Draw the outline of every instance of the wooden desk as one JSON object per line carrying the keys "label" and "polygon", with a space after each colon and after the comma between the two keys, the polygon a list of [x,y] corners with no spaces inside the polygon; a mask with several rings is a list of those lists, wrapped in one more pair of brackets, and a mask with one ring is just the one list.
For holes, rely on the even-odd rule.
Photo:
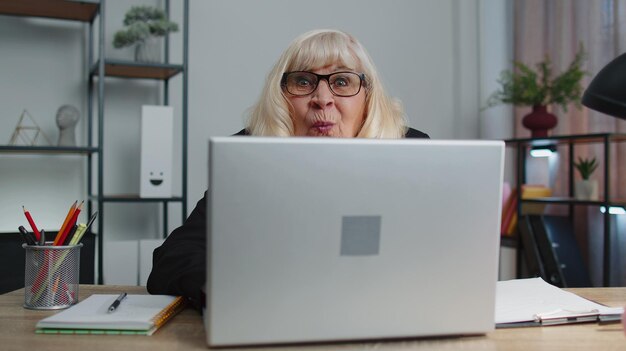
{"label": "wooden desk", "polygon": [[[205,336],[201,317],[199,313],[191,309],[184,310],[152,336],[58,335],[35,334],[35,325],[37,321],[55,312],[26,310],[22,306],[24,297],[23,288],[0,296],[0,349],[5,350],[67,351],[78,350],[82,351],[115,350],[148,351],[169,350],[206,350]],[[300,347],[305,350],[356,350],[371,349],[394,350],[525,350],[626,350],[626,338],[623,334],[621,324],[599,325],[595,323],[562,326],[500,329],[483,336],[361,343],[349,343],[334,345],[309,345]],[[626,305],[626,288],[569,289],[582,296],[607,305],[617,307]],[[123,290],[132,293],[146,293],[145,287],[99,286],[85,285],[80,287],[81,300],[94,293],[118,293]],[[236,349],[257,351],[268,349],[258,347]],[[292,350],[294,346],[273,348],[280,350]]]}

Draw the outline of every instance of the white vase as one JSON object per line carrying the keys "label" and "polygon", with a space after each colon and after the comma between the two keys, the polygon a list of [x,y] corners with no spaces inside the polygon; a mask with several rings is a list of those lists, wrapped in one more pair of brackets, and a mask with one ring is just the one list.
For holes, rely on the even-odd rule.
{"label": "white vase", "polygon": [[135,49],[135,61],[140,62],[153,62],[151,63],[159,62],[161,54],[160,42],[157,37],[149,37],[146,39],[136,44]]}
{"label": "white vase", "polygon": [[580,180],[575,182],[575,198],[578,200],[591,200],[593,201],[598,200],[599,196],[598,195],[598,184],[597,180]]}

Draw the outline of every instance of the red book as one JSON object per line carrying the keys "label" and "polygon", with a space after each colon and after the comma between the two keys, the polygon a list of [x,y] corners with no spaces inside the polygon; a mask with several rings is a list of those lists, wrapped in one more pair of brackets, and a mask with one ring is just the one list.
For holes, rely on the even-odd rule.
{"label": "red book", "polygon": [[511,192],[507,201],[507,205],[505,207],[502,212],[501,233],[503,235],[509,235],[508,230],[512,219],[517,210],[517,190],[515,187]]}

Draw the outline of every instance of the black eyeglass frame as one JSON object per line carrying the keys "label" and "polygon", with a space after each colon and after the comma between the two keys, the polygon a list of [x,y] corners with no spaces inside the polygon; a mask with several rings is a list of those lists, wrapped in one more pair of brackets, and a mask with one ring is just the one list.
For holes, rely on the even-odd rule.
{"label": "black eyeglass frame", "polygon": [[[281,79],[281,87],[290,94],[296,96],[306,96],[311,94],[317,90],[320,80],[324,80],[328,83],[329,89],[333,95],[341,97],[351,97],[359,94],[361,90],[361,87],[366,86],[367,83],[365,73],[358,73],[350,71],[342,71],[334,72],[330,74],[323,75],[308,71],[291,71],[289,72],[284,72]],[[359,88],[356,93],[349,95],[341,95],[336,93],[333,89],[329,79],[331,76],[343,73],[347,73],[354,74],[358,76],[360,80]],[[316,76],[317,80],[313,89],[310,93],[304,94],[295,94],[291,92],[287,89],[287,76],[293,73],[305,73],[310,74]]]}

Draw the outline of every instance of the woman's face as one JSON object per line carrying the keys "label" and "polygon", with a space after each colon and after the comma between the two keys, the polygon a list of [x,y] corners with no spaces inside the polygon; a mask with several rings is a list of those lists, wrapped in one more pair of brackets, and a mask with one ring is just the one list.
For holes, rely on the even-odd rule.
{"label": "woman's face", "polygon": [[[362,87],[357,95],[346,97],[337,96],[332,93],[326,80],[320,79],[316,89],[311,94],[303,96],[294,96],[288,92],[284,93],[292,104],[291,115],[295,129],[294,136],[317,136],[340,137],[355,137],[359,131],[364,121],[366,92]],[[330,65],[310,72],[324,75],[342,71],[352,71],[341,67]]]}

